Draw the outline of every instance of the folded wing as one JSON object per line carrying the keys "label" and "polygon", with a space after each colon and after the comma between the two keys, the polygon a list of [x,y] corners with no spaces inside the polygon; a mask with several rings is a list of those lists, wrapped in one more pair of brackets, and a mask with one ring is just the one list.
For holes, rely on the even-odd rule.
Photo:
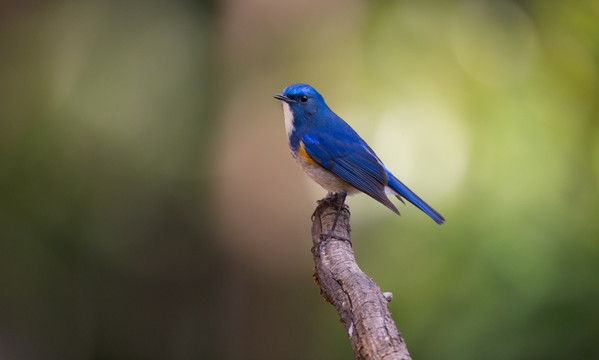
{"label": "folded wing", "polygon": [[398,214],[400,213],[387,197],[384,190],[389,180],[386,170],[381,162],[370,148],[358,137],[353,137],[353,141],[340,141],[335,135],[325,131],[306,133],[302,138],[303,145],[308,155],[316,162],[359,190],[370,196]]}

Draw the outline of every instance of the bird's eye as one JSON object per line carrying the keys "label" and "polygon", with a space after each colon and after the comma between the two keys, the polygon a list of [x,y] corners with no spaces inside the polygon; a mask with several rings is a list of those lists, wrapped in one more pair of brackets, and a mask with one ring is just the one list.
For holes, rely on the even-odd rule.
{"label": "bird's eye", "polygon": [[304,103],[308,101],[308,96],[304,95],[300,97],[300,101]]}

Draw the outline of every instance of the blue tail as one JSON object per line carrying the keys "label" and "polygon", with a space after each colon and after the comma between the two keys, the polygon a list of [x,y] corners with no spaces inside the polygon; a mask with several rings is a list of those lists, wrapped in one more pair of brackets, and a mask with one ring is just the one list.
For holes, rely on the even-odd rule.
{"label": "blue tail", "polygon": [[387,185],[401,196],[397,196],[401,201],[401,197],[404,198],[417,207],[425,213],[435,221],[439,225],[443,224],[445,220],[443,216],[425,202],[419,197],[400,181],[396,178],[387,170],[389,181]]}

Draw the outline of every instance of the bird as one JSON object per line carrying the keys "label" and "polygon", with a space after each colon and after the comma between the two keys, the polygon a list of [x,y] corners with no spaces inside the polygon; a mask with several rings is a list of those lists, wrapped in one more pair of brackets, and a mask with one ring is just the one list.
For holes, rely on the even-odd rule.
{"label": "bird", "polygon": [[303,83],[294,83],[284,88],[283,92],[274,94],[274,98],[281,100],[287,137],[292,156],[303,171],[314,181],[330,193],[338,195],[343,207],[346,196],[361,192],[365,193],[399,215],[399,211],[389,199],[386,194],[395,195],[403,204],[405,199],[420,209],[439,225],[445,222],[444,217],[424,201],[391,173],[371,148],[357,133],[351,126],[329,108],[322,95],[311,86]]}

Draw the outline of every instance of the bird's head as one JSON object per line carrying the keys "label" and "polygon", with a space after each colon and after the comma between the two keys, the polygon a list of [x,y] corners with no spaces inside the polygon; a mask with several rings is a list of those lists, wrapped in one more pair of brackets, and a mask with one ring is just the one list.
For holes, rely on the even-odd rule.
{"label": "bird's head", "polygon": [[328,108],[323,98],[314,88],[309,85],[300,83],[290,85],[285,88],[282,94],[275,94],[274,97],[288,104],[295,116],[300,115],[308,116],[313,115],[322,110]]}

